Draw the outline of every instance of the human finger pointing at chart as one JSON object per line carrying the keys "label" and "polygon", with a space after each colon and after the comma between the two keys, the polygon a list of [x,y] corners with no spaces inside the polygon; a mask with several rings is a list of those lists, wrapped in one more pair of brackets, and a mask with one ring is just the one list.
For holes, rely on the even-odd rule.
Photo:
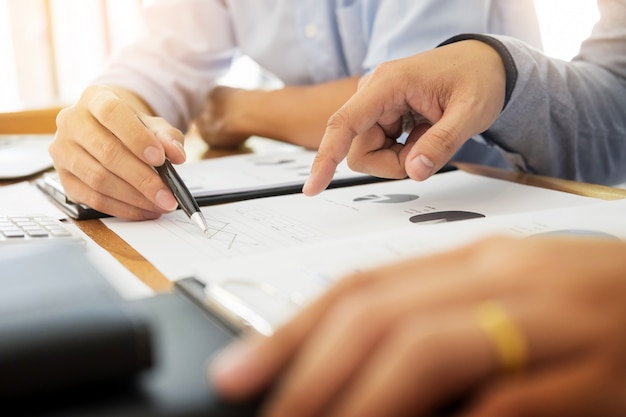
{"label": "human finger pointing at chart", "polygon": [[[502,60],[496,50],[481,41],[470,40],[450,44],[412,57],[382,64],[363,82],[356,94],[330,118],[308,181],[302,191],[308,195],[316,195],[328,186],[337,165],[346,155],[351,169],[380,177],[401,178],[408,176],[416,180],[425,180],[443,166],[468,139],[485,130],[495,121],[503,107],[506,87],[506,74]],[[410,134],[403,145],[395,141],[408,126]]]}

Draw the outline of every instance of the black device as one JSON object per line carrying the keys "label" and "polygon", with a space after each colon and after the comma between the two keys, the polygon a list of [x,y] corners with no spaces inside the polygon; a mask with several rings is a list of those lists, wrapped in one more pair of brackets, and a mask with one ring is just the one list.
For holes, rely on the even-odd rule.
{"label": "black device", "polygon": [[0,399],[9,399],[62,391],[98,383],[116,383],[129,378],[152,365],[152,355],[148,322],[128,311],[119,296],[97,272],[87,260],[84,247],[80,242],[59,242],[4,245],[0,254],[0,372]]}
{"label": "black device", "polygon": [[83,245],[72,243],[53,244],[6,245],[0,254],[0,399],[13,415],[44,416],[116,416],[120,417],[163,416],[245,417],[256,415],[257,402],[230,404],[222,401],[207,379],[207,364],[213,355],[233,340],[237,333],[178,291],[156,295],[138,300],[126,300],[121,297],[88,259]]}

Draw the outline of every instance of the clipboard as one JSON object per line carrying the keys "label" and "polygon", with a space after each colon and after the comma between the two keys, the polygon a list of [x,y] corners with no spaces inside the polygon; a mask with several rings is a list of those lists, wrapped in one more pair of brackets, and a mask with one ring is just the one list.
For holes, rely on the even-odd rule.
{"label": "clipboard", "polygon": [[111,216],[94,209],[84,204],[75,203],[68,198],[60,181],[56,172],[51,173],[46,173],[40,178],[35,181],[37,188],[45,194],[51,202],[72,218],[80,220],[102,218]]}
{"label": "clipboard", "polygon": [[[35,182],[36,186],[58,207],[69,216],[74,219],[81,220],[103,218],[112,216],[94,209],[84,204],[76,203],[70,200],[66,195],[56,173],[46,173],[43,177]],[[280,186],[259,190],[244,191],[232,193],[195,197],[199,206],[208,206],[252,199],[282,195],[293,194],[301,192],[302,185],[289,185],[287,186]],[[380,181],[389,181],[386,179],[371,177],[365,177],[351,180],[343,179],[331,182],[328,188],[335,188],[363,184]]]}
{"label": "clipboard", "polygon": [[[208,206],[258,198],[300,193],[308,174],[316,152],[308,150],[297,150],[299,151],[279,152],[256,155],[244,154],[204,160],[176,166],[177,171],[184,181],[200,206]],[[36,185],[56,205],[69,216],[75,219],[89,219],[110,217],[86,205],[73,202],[66,195],[57,173],[45,173],[42,178],[36,181]],[[328,188],[336,188],[390,180],[355,172],[349,169],[344,161],[338,168]]]}
{"label": "clipboard", "polygon": [[[269,303],[271,310],[263,310],[260,305],[256,305],[243,297],[237,292],[218,283],[204,283],[193,276],[175,281],[175,289],[202,309],[216,318],[227,328],[234,333],[248,332],[252,331],[267,336],[271,336],[275,329],[275,323],[273,315],[280,316],[286,312],[282,309],[290,302],[284,302],[289,296],[272,286],[268,284],[266,289],[261,286],[249,286],[248,288],[255,297],[264,296],[273,302]],[[293,304],[293,308],[300,308]]]}
{"label": "clipboard", "polygon": [[[272,334],[264,331],[264,327],[261,316],[255,314],[247,315],[242,311],[234,312],[233,306],[228,306],[219,301],[215,302],[214,296],[207,296],[207,292],[203,283],[193,277],[189,277],[176,281],[175,286],[176,291],[183,295],[185,299],[195,304],[199,308],[204,311],[214,319],[218,320],[223,327],[236,334],[244,332],[254,331],[268,336]],[[446,403],[432,413],[433,417],[450,417],[458,414],[459,411],[463,410],[469,398],[462,393],[457,397]],[[247,403],[241,404],[223,404],[222,407],[226,406],[230,416],[236,416],[232,411],[244,413],[240,417],[245,417],[252,416],[261,406],[263,402],[263,395]]]}

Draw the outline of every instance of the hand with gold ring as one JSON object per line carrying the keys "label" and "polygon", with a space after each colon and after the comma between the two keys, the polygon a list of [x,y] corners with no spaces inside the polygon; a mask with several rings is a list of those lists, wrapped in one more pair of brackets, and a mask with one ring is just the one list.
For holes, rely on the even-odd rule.
{"label": "hand with gold ring", "polygon": [[465,399],[461,412],[464,417],[537,416],[626,416],[626,243],[599,239],[542,237],[529,239],[491,238],[451,251],[410,260],[346,277],[269,338],[248,335],[225,351],[213,363],[209,374],[217,389],[229,400],[242,400],[267,392],[262,416],[341,416],[345,417],[394,416],[427,416],[459,398]]}
{"label": "hand with gold ring", "polygon": [[476,307],[475,312],[477,322],[481,328],[493,343],[500,369],[505,373],[511,374],[515,374],[522,371],[527,361],[527,345],[523,333],[514,322],[514,321],[506,311],[499,303],[491,301],[485,301]]}

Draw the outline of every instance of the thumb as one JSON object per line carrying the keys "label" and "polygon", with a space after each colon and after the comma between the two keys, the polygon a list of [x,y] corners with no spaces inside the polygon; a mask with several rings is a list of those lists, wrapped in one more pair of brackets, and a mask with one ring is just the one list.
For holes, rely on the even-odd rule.
{"label": "thumb", "polygon": [[[407,175],[414,180],[422,181],[428,178],[444,166],[464,143],[474,135],[480,133],[481,130],[474,126],[469,111],[452,111],[448,110],[441,119],[424,132],[419,129],[414,129],[407,139],[407,143],[412,140],[416,141],[405,159],[405,167]],[[413,134],[420,138],[412,138]]]}

